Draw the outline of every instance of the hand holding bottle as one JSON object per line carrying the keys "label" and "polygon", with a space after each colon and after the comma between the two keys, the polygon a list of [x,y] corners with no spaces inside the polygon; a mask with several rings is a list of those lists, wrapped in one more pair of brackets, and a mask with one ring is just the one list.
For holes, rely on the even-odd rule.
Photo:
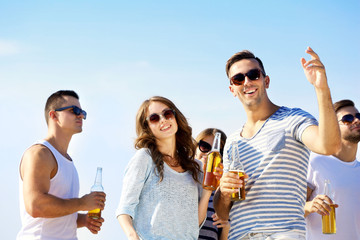
{"label": "hand holding bottle", "polygon": [[231,145],[232,154],[231,157],[231,162],[229,170],[230,173],[237,174],[243,183],[243,185],[238,188],[236,192],[232,193],[231,198],[232,201],[236,201],[245,200],[246,196],[245,195],[245,173],[243,165],[241,161],[240,160],[239,154],[237,150],[237,144],[238,143],[234,142]]}
{"label": "hand holding bottle", "polygon": [[324,195],[318,195],[311,201],[310,202],[309,209],[309,213],[317,213],[323,216],[325,215],[329,215],[329,213],[331,210],[330,205],[328,205],[333,203],[331,199],[328,196]]}
{"label": "hand holding bottle", "polygon": [[103,218],[95,219],[90,218],[87,214],[80,214],[79,212],[78,216],[78,220],[77,221],[78,227],[84,227],[88,228],[90,232],[94,234],[98,234],[98,233],[101,229],[102,223],[103,225],[104,220]]}
{"label": "hand holding bottle", "polygon": [[89,194],[94,196],[94,200],[97,205],[98,206],[95,205],[88,213],[88,215],[90,218],[97,219],[101,218],[101,210],[103,210],[105,205],[105,199],[106,195],[105,195],[103,186],[102,185],[102,169],[103,168],[99,167],[97,168],[97,172],[94,184],[91,188],[91,194]]}
{"label": "hand holding bottle", "polygon": [[323,234],[335,234],[336,232],[336,220],[335,207],[336,207],[333,201],[334,199],[334,193],[331,188],[331,185],[329,180],[325,180],[324,192],[325,198],[329,199],[331,201],[323,201],[330,207],[330,211],[326,214],[322,216],[322,230]]}
{"label": "hand holding bottle", "polygon": [[[223,174],[220,180],[220,185],[219,185],[222,196],[229,199],[230,202],[231,198],[231,195],[240,191],[238,189],[245,186],[245,181],[239,177],[239,175],[235,173],[229,172],[227,172]],[[244,178],[247,178],[247,175],[245,174]]]}
{"label": "hand holding bottle", "polygon": [[222,161],[222,158],[220,152],[220,147],[221,133],[217,132],[215,135],[211,150],[207,157],[207,161],[205,165],[204,175],[203,182],[203,188],[209,190],[213,191],[214,190],[218,187],[219,183],[214,174],[219,167]]}
{"label": "hand holding bottle", "polygon": [[219,167],[216,167],[214,172],[213,173],[215,177],[217,180],[218,181],[220,181],[221,176],[222,178],[223,170],[223,164],[221,163],[217,166]]}
{"label": "hand holding bottle", "polygon": [[88,194],[87,194],[80,198],[82,206],[81,210],[82,209],[84,211],[90,211],[98,208],[102,210],[104,209],[105,205],[106,198],[106,194],[103,192],[92,192]]}

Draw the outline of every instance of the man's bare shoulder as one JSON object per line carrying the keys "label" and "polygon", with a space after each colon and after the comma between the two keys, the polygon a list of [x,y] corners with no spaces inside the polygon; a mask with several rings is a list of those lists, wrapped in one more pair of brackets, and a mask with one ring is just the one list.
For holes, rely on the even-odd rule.
{"label": "man's bare shoulder", "polygon": [[23,156],[23,160],[26,159],[33,159],[43,161],[48,161],[48,159],[54,160],[53,159],[53,155],[49,148],[41,144],[35,144],[26,150]]}
{"label": "man's bare shoulder", "polygon": [[57,164],[55,159],[51,151],[46,146],[39,144],[35,144],[26,150],[23,156],[21,161],[20,166],[21,175],[23,176],[24,171],[30,170],[31,172],[31,169],[37,169],[37,171],[41,170],[52,172],[57,166]]}

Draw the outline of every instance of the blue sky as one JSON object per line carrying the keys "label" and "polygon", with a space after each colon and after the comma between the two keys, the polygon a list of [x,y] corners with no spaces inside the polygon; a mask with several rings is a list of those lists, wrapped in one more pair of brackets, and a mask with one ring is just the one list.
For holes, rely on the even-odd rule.
{"label": "blue sky", "polygon": [[334,101],[346,98],[352,99],[360,107],[358,70],[360,65],[360,2],[356,0],[344,1],[289,1],[283,0],[221,1],[14,1],[0,0],[0,80],[2,92],[0,96],[1,127],[0,155],[3,165],[0,173],[7,197],[0,200],[4,209],[4,216],[12,216],[11,225],[4,217],[1,224],[6,227],[4,239],[13,239],[20,227],[18,191],[18,168],[22,152],[35,141],[46,136],[46,127],[43,110],[47,96],[60,89],[72,89],[78,92],[82,106],[88,113],[83,133],[74,136],[68,151],[75,161],[80,177],[81,195],[88,192],[94,180],[97,166],[103,166],[104,187],[107,194],[107,206],[103,214],[106,221],[98,236],[93,236],[85,230],[78,230],[79,239],[126,239],[114,215],[120,196],[124,168],[134,153],[133,143],[135,136],[135,114],[142,101],[154,95],[165,96],[172,100],[187,117],[193,129],[194,138],[203,128],[217,127],[229,134],[242,126],[246,119],[240,102],[230,94],[224,69],[226,60],[237,51],[248,49],[263,60],[266,72],[270,77],[269,96],[275,104],[303,108],[317,117],[318,113],[315,92],[304,76],[300,63],[300,57],[310,58],[305,54],[306,47],[311,46],[319,55],[326,67],[328,78]]}

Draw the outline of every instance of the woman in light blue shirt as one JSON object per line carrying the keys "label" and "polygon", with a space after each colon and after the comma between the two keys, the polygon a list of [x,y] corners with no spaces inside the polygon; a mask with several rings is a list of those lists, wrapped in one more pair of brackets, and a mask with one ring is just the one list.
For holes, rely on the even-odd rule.
{"label": "woman in light blue shirt", "polygon": [[199,163],[194,159],[195,149],[194,141],[192,137],[192,130],[183,114],[179,110],[171,101],[163,97],[153,97],[143,102],[138,111],[136,118],[136,126],[137,138],[134,143],[137,151],[126,168],[120,202],[116,214],[118,220],[128,239],[182,239],[186,240],[198,238],[199,229],[206,216],[208,202],[212,192],[201,188],[202,174]]}

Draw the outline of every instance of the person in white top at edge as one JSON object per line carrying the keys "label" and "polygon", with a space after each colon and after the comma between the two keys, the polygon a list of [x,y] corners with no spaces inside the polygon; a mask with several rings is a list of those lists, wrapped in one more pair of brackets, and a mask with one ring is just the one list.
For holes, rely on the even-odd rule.
{"label": "person in white top at edge", "polygon": [[[335,103],[334,106],[340,127],[342,147],[340,151],[332,155],[327,156],[311,153],[310,157],[308,175],[308,198],[305,207],[305,214],[307,226],[307,239],[311,240],[324,239],[350,240],[360,239],[360,176],[360,163],[356,158],[357,151],[360,138],[360,113],[355,107],[354,102],[350,100],[342,100]],[[322,234],[322,215],[329,215],[330,206],[325,202],[337,204],[336,213],[336,234],[332,234],[326,235]],[[330,180],[331,188],[334,194],[333,199],[328,196],[324,195],[324,183],[326,179]]]}
{"label": "person in white top at edge", "polygon": [[81,109],[78,95],[74,91],[68,90],[61,90],[54,93],[48,98],[45,108],[45,116],[48,127],[48,133],[45,139],[37,142],[26,150],[22,158],[20,165],[20,185],[19,189],[20,195],[20,210],[22,225],[21,229],[17,236],[17,240],[39,239],[44,240],[53,240],[57,239],[68,240],[76,240],[77,236],[76,232],[78,227],[87,227],[93,234],[97,234],[101,227],[104,219],[91,219],[85,214],[76,213],[79,211],[89,211],[97,208],[104,209],[105,193],[97,192],[93,192],[78,199],[79,189],[79,180],[77,172],[72,159],[67,152],[70,141],[74,134],[82,132],[83,119],[86,119],[86,112]]}
{"label": "person in white top at edge", "polygon": [[[247,116],[247,120],[243,127],[228,137],[224,151],[224,173],[220,181],[220,186],[215,193],[214,204],[218,216],[223,219],[230,219],[231,226],[228,239],[305,239],[306,232],[305,228],[304,209],[306,198],[306,177],[310,150],[322,154],[335,154],[341,146],[339,128],[333,107],[325,70],[324,66],[315,52],[309,46],[305,52],[311,55],[311,60],[301,59],[301,64],[308,81],[314,86],[317,97],[319,112],[319,123],[308,113],[298,108],[280,107],[271,102],[267,94],[270,83],[270,77],[266,74],[261,60],[246,50],[236,54],[227,61],[226,72],[230,80],[230,92],[242,102]],[[245,172],[248,176],[246,184],[246,200],[231,203],[230,195],[243,185],[238,175],[228,172],[233,148],[243,164]],[[292,76],[285,76],[289,81],[293,81]]]}

